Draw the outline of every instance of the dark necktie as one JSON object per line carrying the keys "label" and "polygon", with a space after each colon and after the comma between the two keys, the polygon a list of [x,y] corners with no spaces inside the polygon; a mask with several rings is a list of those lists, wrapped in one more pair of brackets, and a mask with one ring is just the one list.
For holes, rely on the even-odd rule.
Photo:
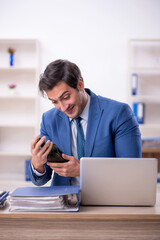
{"label": "dark necktie", "polygon": [[78,119],[74,119],[76,120],[77,134],[77,149],[78,159],[80,160],[81,157],[84,157],[84,148],[85,142],[83,130],[82,126],[80,122],[82,118],[80,117],[76,118]]}

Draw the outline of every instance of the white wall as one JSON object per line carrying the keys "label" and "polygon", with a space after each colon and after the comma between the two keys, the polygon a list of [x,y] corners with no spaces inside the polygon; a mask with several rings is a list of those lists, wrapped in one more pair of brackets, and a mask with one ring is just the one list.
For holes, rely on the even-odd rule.
{"label": "white wall", "polygon": [[0,38],[35,38],[39,39],[41,46],[41,71],[43,71],[47,64],[52,61],[59,58],[67,59],[76,63],[80,68],[85,82],[85,86],[90,88],[97,93],[117,100],[127,102],[127,81],[129,80],[127,75],[128,59],[128,40],[132,38],[160,38],[160,0],[0,0]]}

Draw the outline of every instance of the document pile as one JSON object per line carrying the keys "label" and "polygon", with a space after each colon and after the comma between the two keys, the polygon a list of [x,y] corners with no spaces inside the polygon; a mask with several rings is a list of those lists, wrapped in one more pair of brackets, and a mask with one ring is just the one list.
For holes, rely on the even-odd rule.
{"label": "document pile", "polygon": [[79,186],[55,186],[51,187],[32,187],[18,188],[10,194],[9,200],[10,204],[10,211],[78,211],[79,209]]}
{"label": "document pile", "polygon": [[146,138],[142,138],[142,147],[145,148],[160,148],[160,137],[156,137],[150,138],[152,137],[148,138],[150,137]]}
{"label": "document pile", "polygon": [[6,199],[7,201],[7,197],[9,193],[10,192],[4,191],[0,191],[0,207],[4,207],[5,205]]}

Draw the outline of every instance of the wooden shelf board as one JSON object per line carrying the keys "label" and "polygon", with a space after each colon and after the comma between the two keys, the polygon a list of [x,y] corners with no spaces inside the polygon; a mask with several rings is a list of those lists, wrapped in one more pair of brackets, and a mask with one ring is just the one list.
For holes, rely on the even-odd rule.
{"label": "wooden shelf board", "polygon": [[148,148],[142,147],[142,153],[160,153],[160,148],[152,148],[154,147],[150,148],[152,147]]}

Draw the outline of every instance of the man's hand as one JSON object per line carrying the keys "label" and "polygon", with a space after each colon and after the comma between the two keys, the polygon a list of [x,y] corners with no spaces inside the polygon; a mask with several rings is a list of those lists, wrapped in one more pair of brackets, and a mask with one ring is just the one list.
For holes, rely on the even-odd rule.
{"label": "man's hand", "polygon": [[74,157],[73,156],[69,156],[65,154],[62,154],[62,157],[67,160],[69,160],[68,162],[62,163],[55,163],[47,162],[47,165],[51,167],[50,168],[54,170],[55,172],[61,176],[70,177],[75,177],[80,176],[80,161]]}
{"label": "man's hand", "polygon": [[44,142],[46,138],[44,135],[39,141],[40,135],[38,135],[32,140],[31,145],[32,160],[32,164],[35,170],[36,170],[41,173],[45,172],[44,171],[44,165],[47,161],[47,157],[52,148],[53,143],[51,141],[47,141],[44,145],[45,146],[41,147],[42,143],[44,143]]}

